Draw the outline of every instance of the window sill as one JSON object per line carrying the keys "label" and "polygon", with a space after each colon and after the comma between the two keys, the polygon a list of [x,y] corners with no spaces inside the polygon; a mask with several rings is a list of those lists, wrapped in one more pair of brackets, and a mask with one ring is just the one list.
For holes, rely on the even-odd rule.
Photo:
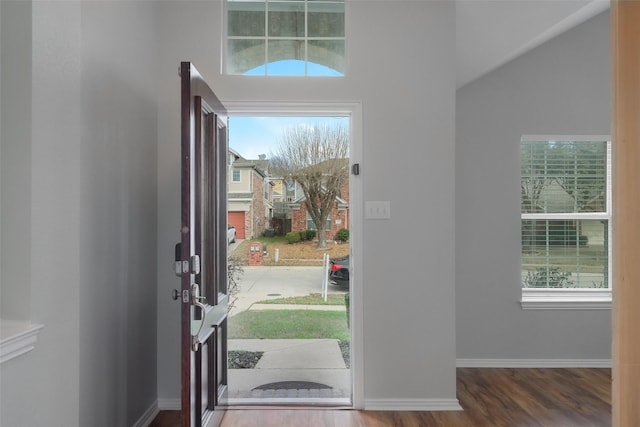
{"label": "window sill", "polygon": [[37,335],[44,325],[35,324],[25,321],[14,321],[0,320],[0,364],[22,355],[34,349],[37,339]]}
{"label": "window sill", "polygon": [[605,289],[523,289],[521,304],[522,310],[610,310],[612,305],[612,297],[611,290]]}

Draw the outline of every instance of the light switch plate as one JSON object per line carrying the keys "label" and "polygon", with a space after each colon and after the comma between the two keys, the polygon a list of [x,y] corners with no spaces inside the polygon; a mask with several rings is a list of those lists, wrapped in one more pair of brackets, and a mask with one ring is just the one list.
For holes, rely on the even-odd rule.
{"label": "light switch plate", "polygon": [[365,219],[390,219],[390,201],[365,201]]}

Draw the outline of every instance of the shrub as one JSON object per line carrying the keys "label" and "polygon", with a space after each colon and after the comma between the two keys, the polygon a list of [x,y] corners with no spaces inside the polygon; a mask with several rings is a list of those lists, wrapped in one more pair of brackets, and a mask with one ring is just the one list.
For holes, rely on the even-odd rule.
{"label": "shrub", "polygon": [[293,244],[298,242],[301,240],[300,237],[300,233],[298,232],[288,232],[285,237],[286,241],[290,244]]}
{"label": "shrub", "polygon": [[544,288],[548,287],[553,288],[566,288],[571,287],[575,283],[571,280],[572,272],[562,272],[557,268],[538,268],[534,271],[527,271],[527,275],[524,279],[524,288]]}
{"label": "shrub", "polygon": [[306,230],[306,240],[310,240],[309,241],[313,240],[316,236],[316,230]]}
{"label": "shrub", "polygon": [[300,237],[300,241],[304,241],[307,240],[307,234],[305,230],[301,230],[303,231],[299,231],[298,233]]}
{"label": "shrub", "polygon": [[228,267],[227,271],[228,279],[228,288],[227,288],[229,299],[228,307],[228,311],[231,311],[238,299],[239,285],[240,276],[242,276],[244,272],[243,265],[243,260],[239,256],[235,255],[230,255],[228,258]]}
{"label": "shrub", "polygon": [[339,241],[346,242],[349,240],[349,231],[350,230],[342,228],[344,229],[340,229],[337,233],[337,238]]}

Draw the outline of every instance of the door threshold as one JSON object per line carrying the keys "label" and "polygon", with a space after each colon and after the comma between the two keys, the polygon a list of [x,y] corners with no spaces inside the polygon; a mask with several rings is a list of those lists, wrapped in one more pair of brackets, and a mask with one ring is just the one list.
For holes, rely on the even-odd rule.
{"label": "door threshold", "polygon": [[264,407],[282,406],[303,407],[315,407],[313,408],[326,407],[332,409],[353,409],[353,405],[351,399],[347,398],[304,398],[271,397],[267,398],[227,398],[228,406],[234,408],[242,406],[248,406],[256,409],[261,406]]}

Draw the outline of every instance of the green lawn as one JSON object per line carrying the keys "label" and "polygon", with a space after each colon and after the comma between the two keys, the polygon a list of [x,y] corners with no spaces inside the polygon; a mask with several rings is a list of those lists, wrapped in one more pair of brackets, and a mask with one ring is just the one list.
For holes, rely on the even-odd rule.
{"label": "green lawn", "polygon": [[317,339],[328,338],[344,340],[348,340],[350,336],[347,325],[345,312],[340,311],[296,310],[249,310],[238,314],[229,319],[228,333],[230,339]]}

